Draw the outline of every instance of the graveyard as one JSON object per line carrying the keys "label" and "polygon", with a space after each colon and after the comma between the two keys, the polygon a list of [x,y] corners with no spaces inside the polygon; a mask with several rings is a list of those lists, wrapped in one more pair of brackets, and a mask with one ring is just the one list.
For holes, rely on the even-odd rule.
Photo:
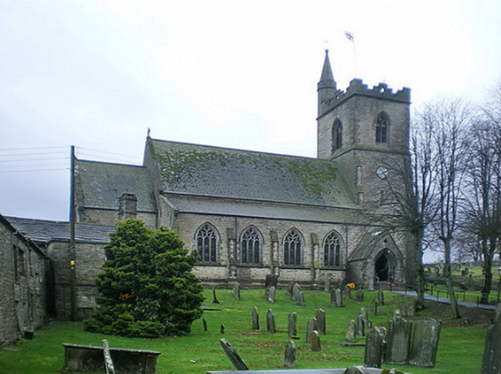
{"label": "graveyard", "polygon": [[[84,332],[82,323],[72,322],[51,322],[44,328],[35,332],[35,339],[21,341],[17,344],[0,351],[0,366],[5,373],[51,374],[61,372],[64,362],[63,344],[100,345],[105,338],[113,348],[157,351],[156,373],[161,374],[205,373],[211,371],[232,371],[237,369],[222,348],[221,339],[229,343],[250,370],[314,369],[341,368],[364,364],[367,340],[377,339],[377,332],[380,328],[395,329],[397,324],[416,323],[434,318],[440,327],[436,357],[433,368],[398,363],[408,361],[403,355],[397,340],[393,343],[394,349],[386,355],[392,357],[393,363],[382,363],[381,368],[397,368],[407,373],[479,373],[481,368],[486,332],[494,316],[494,311],[461,308],[462,316],[461,320],[451,320],[448,316],[448,306],[428,301],[426,310],[415,316],[409,308],[414,298],[385,291],[383,297],[375,291],[363,291],[363,296],[352,290],[350,297],[347,291],[343,292],[341,301],[335,292],[318,291],[301,291],[302,300],[294,299],[290,296],[291,290],[240,290],[238,295],[233,289],[205,290],[204,315],[193,323],[191,335],[156,339],[129,338]],[[395,319],[395,309],[400,309],[399,318]],[[294,356],[289,355],[293,341]],[[308,329],[318,331],[314,334],[307,334]]]}

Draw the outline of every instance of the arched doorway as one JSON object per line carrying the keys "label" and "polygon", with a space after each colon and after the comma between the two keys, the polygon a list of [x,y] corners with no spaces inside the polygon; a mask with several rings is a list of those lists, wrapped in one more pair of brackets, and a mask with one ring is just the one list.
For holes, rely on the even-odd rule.
{"label": "arched doorway", "polygon": [[394,262],[389,249],[384,249],[377,257],[375,263],[375,273],[376,281],[393,281],[394,277]]}

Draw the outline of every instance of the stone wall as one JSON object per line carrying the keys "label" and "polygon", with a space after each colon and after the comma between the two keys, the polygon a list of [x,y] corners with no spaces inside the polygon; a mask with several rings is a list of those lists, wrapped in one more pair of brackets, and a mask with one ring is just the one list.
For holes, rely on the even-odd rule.
{"label": "stone wall", "polygon": [[0,340],[0,346],[9,344],[25,334],[30,333],[42,325],[46,316],[47,306],[47,278],[48,260],[41,250],[21,235],[5,220],[0,215]]}

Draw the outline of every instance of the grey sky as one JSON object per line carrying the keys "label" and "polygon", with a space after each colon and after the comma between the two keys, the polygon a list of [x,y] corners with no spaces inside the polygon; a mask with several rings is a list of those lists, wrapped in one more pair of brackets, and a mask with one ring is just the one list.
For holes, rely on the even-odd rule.
{"label": "grey sky", "polygon": [[[436,96],[452,95],[480,101],[501,75],[501,2],[496,0],[472,1],[461,0],[438,1],[366,0],[265,1],[71,0],[3,0],[0,8],[0,214],[65,221],[68,215],[69,149],[72,144],[78,146],[78,158],[140,164],[148,127],[155,138],[314,157],[316,153],[316,84],[319,79],[326,47],[330,50],[331,61],[338,87],[344,89],[355,76],[371,86],[385,81],[394,90],[411,87],[414,106]],[[345,37],[345,30],[354,34],[355,45]]]}

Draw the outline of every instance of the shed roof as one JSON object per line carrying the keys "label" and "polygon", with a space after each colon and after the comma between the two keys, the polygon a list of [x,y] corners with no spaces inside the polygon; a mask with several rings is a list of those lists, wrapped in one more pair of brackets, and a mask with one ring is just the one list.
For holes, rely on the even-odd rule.
{"label": "shed roof", "polygon": [[313,158],[299,157],[215,147],[149,139],[147,146],[151,156],[158,164],[163,192],[203,196],[288,203],[336,207],[355,207],[354,200],[336,163],[332,161]]}
{"label": "shed roof", "polygon": [[[47,244],[52,241],[70,241],[70,222],[53,221],[13,217],[5,217],[13,227],[34,242]],[[75,228],[75,240],[78,242],[86,242],[100,244],[105,244],[109,242],[109,234],[115,231],[116,227],[81,223],[76,223]]]}

